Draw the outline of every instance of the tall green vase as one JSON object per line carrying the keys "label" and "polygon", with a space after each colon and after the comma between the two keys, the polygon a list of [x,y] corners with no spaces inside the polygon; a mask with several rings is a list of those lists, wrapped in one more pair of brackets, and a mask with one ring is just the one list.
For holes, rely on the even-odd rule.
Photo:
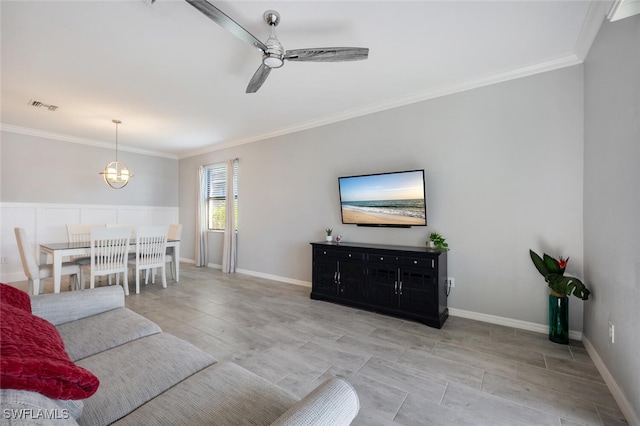
{"label": "tall green vase", "polygon": [[568,315],[569,309],[569,301],[567,295],[562,295],[552,292],[549,296],[549,307],[548,311],[549,321],[549,339],[555,343],[564,344],[569,344],[569,320]]}

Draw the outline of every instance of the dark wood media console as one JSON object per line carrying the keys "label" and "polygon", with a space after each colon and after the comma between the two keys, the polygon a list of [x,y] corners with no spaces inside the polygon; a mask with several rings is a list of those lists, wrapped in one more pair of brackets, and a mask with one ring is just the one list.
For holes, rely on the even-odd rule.
{"label": "dark wood media console", "polygon": [[419,321],[432,327],[441,328],[448,316],[447,299],[447,252],[421,247],[413,247],[358,243],[338,243],[318,242],[311,243],[313,250],[312,299],[324,300],[377,312]]}

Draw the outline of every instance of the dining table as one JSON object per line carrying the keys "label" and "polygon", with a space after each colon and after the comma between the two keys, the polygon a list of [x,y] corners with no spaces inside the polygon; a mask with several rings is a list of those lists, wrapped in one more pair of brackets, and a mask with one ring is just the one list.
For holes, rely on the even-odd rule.
{"label": "dining table", "polygon": [[[63,258],[70,256],[80,256],[78,255],[90,256],[91,253],[90,242],[60,242],[56,243],[39,243],[40,253],[40,264],[46,264],[50,254],[53,260],[54,293],[59,293],[61,289],[61,275]],[[177,283],[179,280],[180,240],[171,239],[167,241],[166,246],[169,250],[169,253],[173,256],[175,268],[175,279]],[[136,243],[134,242],[130,244],[131,252],[135,252]],[[38,294],[39,289],[34,289],[34,294]]]}

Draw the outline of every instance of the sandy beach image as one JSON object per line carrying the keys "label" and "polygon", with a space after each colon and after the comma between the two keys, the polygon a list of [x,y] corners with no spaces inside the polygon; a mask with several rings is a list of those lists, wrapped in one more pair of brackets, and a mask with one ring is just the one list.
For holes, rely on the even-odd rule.
{"label": "sandy beach image", "polygon": [[425,218],[406,216],[358,210],[360,209],[347,206],[342,206],[343,223],[368,224],[381,224],[404,225],[425,225]]}
{"label": "sandy beach image", "polygon": [[343,223],[348,224],[391,226],[399,226],[426,225],[426,206],[423,170],[410,171],[372,175],[364,175],[339,178],[340,197]]}

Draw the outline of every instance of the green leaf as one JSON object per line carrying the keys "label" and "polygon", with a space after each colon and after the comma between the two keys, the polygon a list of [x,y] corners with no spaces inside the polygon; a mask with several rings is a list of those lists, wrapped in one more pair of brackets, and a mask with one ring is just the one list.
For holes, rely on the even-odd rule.
{"label": "green leaf", "polygon": [[570,285],[574,287],[573,294],[575,296],[583,300],[588,300],[588,298],[590,294],[590,292],[586,287],[579,279],[571,277],[566,277],[571,280],[571,284]]}
{"label": "green leaf", "polygon": [[548,274],[545,278],[550,288],[555,292],[561,294],[567,294],[566,279],[567,277],[557,274]]}
{"label": "green leaf", "polygon": [[550,274],[542,258],[537,254],[531,250],[530,251],[530,256],[534,264],[534,265],[541,275],[546,277],[546,276]]}
{"label": "green leaf", "polygon": [[548,283],[550,288],[557,293],[569,295],[573,294],[575,296],[583,300],[588,300],[588,296],[590,295],[590,291],[586,287],[579,279],[558,274],[550,274],[545,278]]}
{"label": "green leaf", "polygon": [[562,274],[562,271],[557,261],[553,258],[547,254],[545,252],[544,257],[544,262],[549,273],[556,274]]}

